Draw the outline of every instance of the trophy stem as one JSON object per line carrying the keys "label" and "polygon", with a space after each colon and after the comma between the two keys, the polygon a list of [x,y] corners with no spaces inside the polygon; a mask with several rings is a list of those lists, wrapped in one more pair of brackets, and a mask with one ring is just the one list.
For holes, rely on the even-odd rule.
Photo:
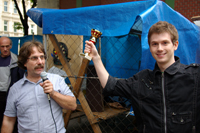
{"label": "trophy stem", "polygon": [[90,62],[92,58],[90,57],[88,53],[80,53],[79,55],[84,58],[88,59]]}
{"label": "trophy stem", "polygon": [[[97,37],[98,38],[103,34],[101,32],[95,29],[92,29],[91,32],[92,35],[89,41],[94,42],[92,43],[96,44]],[[80,53],[79,56],[80,56],[87,59],[91,61],[92,58],[89,56],[89,53]]]}

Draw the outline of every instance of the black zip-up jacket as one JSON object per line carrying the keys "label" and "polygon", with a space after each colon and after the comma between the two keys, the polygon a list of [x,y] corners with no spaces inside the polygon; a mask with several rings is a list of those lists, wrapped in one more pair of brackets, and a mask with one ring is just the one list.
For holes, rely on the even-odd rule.
{"label": "black zip-up jacket", "polygon": [[124,80],[117,80],[111,76],[109,76],[108,81],[104,90],[104,95],[117,96],[121,96],[130,99],[135,115],[138,129],[140,133],[200,133],[200,75],[200,68],[198,64],[185,65],[180,63],[179,57],[175,57],[176,62],[169,67],[162,73],[156,63],[154,70],[150,70],[146,69],[139,72],[132,77],[128,79]]}

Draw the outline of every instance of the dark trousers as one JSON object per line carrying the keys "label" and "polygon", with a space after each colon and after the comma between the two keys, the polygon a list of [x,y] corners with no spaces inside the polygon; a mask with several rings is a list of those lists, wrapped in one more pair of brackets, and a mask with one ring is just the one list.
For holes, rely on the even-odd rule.
{"label": "dark trousers", "polygon": [[[5,108],[6,106],[7,92],[1,92],[0,90],[0,127],[2,127],[2,125],[4,114]],[[17,124],[17,120],[14,127],[13,133],[18,133]]]}

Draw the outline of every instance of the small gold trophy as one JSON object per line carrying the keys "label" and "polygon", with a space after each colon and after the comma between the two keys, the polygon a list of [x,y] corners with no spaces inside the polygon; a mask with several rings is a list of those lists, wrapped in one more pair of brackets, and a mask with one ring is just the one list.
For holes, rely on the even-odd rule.
{"label": "small gold trophy", "polygon": [[[95,29],[91,29],[91,37],[89,41],[94,42],[92,43],[96,44],[96,40],[103,34],[101,32]],[[82,57],[87,59],[91,61],[92,58],[89,56],[89,53],[81,53],[78,55],[82,56]]]}

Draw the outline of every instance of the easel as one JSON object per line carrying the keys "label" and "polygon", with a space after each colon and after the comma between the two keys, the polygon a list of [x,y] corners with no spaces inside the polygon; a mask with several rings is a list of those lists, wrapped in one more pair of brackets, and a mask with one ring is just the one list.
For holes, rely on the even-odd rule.
{"label": "easel", "polygon": [[[77,109],[84,112],[92,128],[95,133],[101,133],[101,130],[98,124],[99,121],[103,119],[107,119],[117,115],[117,114],[122,113],[129,110],[125,109],[115,109],[105,108],[105,111],[103,112],[92,112],[84,95],[82,91],[80,91],[80,90],[83,80],[82,78],[76,78],[78,79],[73,78],[69,78],[70,81],[73,88],[72,92],[73,92],[76,97],[77,98],[78,98],[81,104],[81,108],[79,105]],[[64,69],[68,76],[73,76],[72,72],[70,69],[67,59],[65,58],[64,57],[63,53],[59,46],[58,42],[55,36],[56,35],[50,34],[48,35],[54,47],[58,54],[59,59],[62,64]],[[78,73],[78,77],[84,76],[88,65],[89,64],[89,60],[85,59],[83,59]],[[70,110],[68,110],[64,118],[65,124],[65,128],[68,125],[72,111]],[[110,115],[107,115],[108,114]]]}

